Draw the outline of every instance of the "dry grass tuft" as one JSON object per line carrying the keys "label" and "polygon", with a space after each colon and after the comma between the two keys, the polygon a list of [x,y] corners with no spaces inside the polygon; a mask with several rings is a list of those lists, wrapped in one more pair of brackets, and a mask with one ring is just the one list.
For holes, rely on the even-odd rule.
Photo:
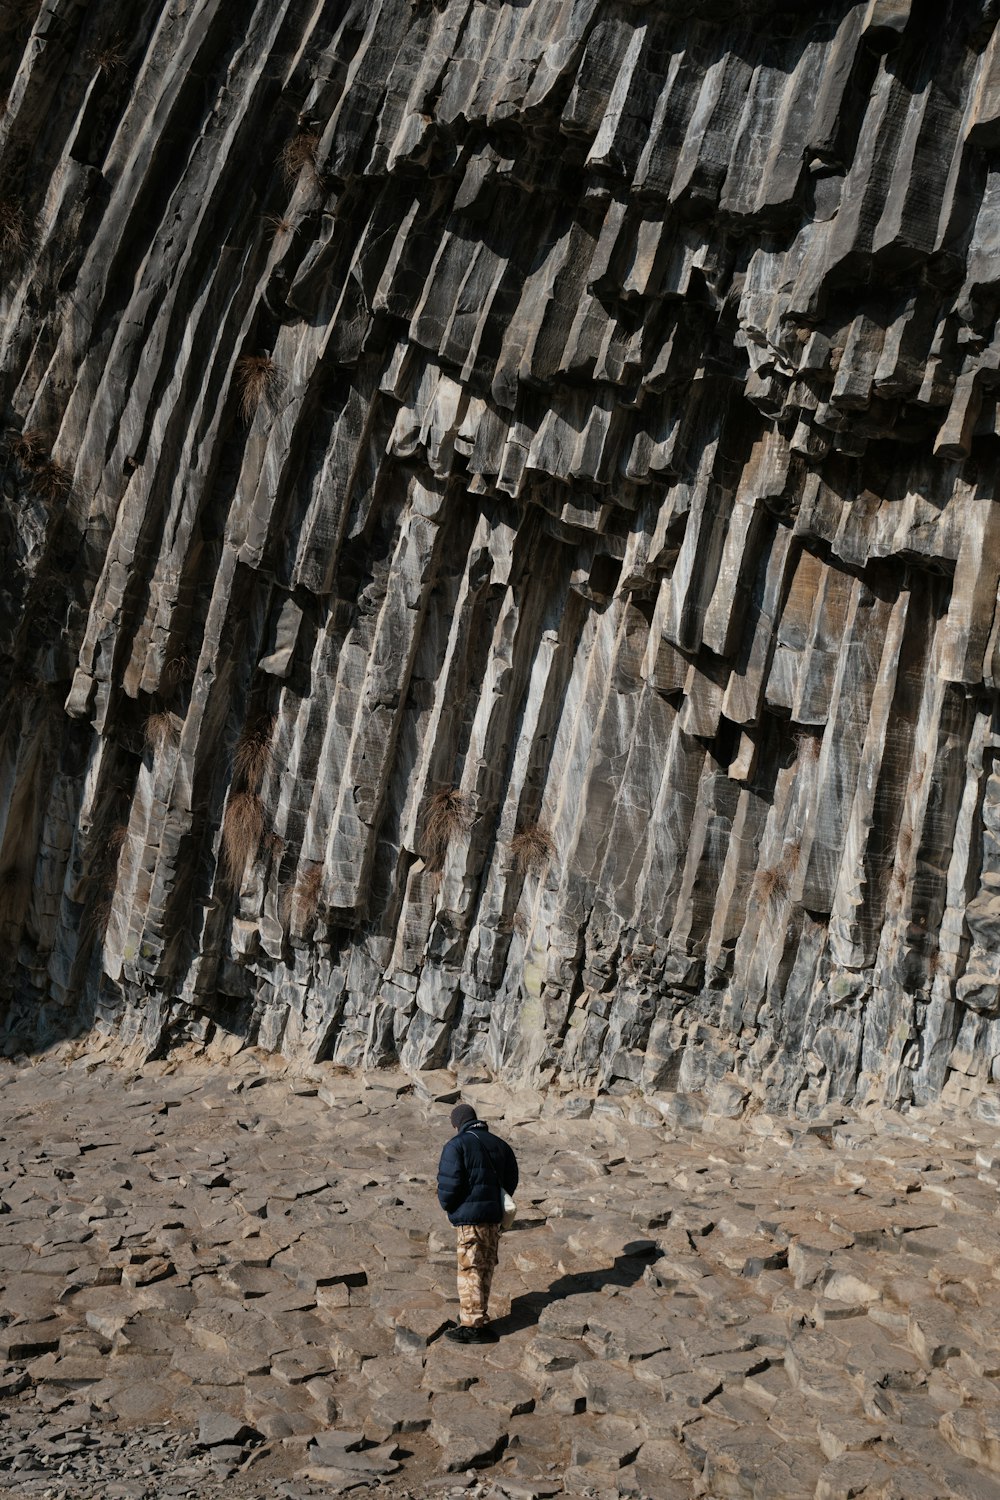
{"label": "dry grass tuft", "polygon": [[301,873],[294,887],[290,904],[289,915],[293,904],[297,912],[300,925],[304,927],[314,918],[319,906],[324,874],[323,866],[316,863]]}
{"label": "dry grass tuft", "polygon": [[471,829],[473,818],[471,799],[456,788],[444,788],[432,794],[428,801],[424,814],[421,843],[423,856],[431,866],[438,866],[442,863],[449,844],[455,836]]}
{"label": "dry grass tuft", "polygon": [[174,690],[185,682],[190,682],[194,674],[194,668],[190,657],[183,653],[179,653],[166,662],[163,673],[164,685],[169,689]]}
{"label": "dry grass tuft", "polygon": [[120,40],[116,40],[99,49],[92,50],[87,54],[89,62],[108,78],[112,77],[118,73],[124,68],[127,56],[127,51],[124,43]]}
{"label": "dry grass tuft", "polygon": [[244,355],[236,362],[235,377],[240,399],[240,413],[243,420],[249,422],[261,402],[274,394],[278,384],[277,366],[269,355]]}
{"label": "dry grass tuft", "polygon": [[813,734],[806,731],[801,731],[795,735],[795,742],[799,756],[804,761],[815,761],[819,759],[822,743],[822,736],[818,734]]}
{"label": "dry grass tuft", "polygon": [[72,472],[56,460],[50,459],[32,478],[32,488],[39,497],[49,502],[54,502],[66,498],[71,494],[73,482]]}
{"label": "dry grass tuft", "polygon": [[11,446],[13,456],[22,469],[29,473],[49,458],[49,446],[43,434],[37,430],[27,428],[15,438]]}
{"label": "dry grass tuft", "polygon": [[764,905],[783,899],[788,894],[788,880],[787,873],[778,865],[761,868],[757,873],[754,884],[759,899]]}
{"label": "dry grass tuft", "polygon": [[311,130],[301,130],[286,142],[280,154],[280,162],[286,182],[290,185],[295,184],[303,170],[306,170],[313,181],[318,182],[320,176],[317,164],[318,150],[321,138],[318,132]]}
{"label": "dry grass tuft", "polygon": [[53,502],[71,494],[73,478],[71,471],[52,457],[44,436],[36,430],[29,430],[17,435],[11,446],[11,452],[21,472],[32,491],[42,499]]}
{"label": "dry grass tuft", "polygon": [[544,825],[536,823],[527,825],[514,835],[511,841],[510,848],[517,871],[524,876],[529,870],[541,868],[554,853],[554,843],[550,833]]}
{"label": "dry grass tuft", "polygon": [[113,898],[109,895],[102,895],[87,908],[81,920],[79,929],[82,946],[88,947],[94,944],[103,943],[113,908]]}
{"label": "dry grass tuft", "polygon": [[225,877],[231,885],[237,886],[241,883],[248,865],[257,852],[264,832],[264,810],[260,799],[253,793],[243,791],[231,796],[224,818],[222,833],[222,860]]}
{"label": "dry grass tuft", "polygon": [[802,850],[801,840],[797,839],[786,844],[782,854],[782,864],[788,872],[792,872],[797,869],[801,858]]}
{"label": "dry grass tuft", "polygon": [[761,868],[757,873],[754,880],[754,888],[761,903],[768,904],[785,899],[789,893],[791,876],[798,866],[801,856],[801,843],[796,841],[785,846],[780,860],[774,865]]}
{"label": "dry grass tuft", "polygon": [[283,236],[293,233],[296,226],[294,218],[287,215],[267,215],[264,222],[270,229],[273,237]]}
{"label": "dry grass tuft", "polygon": [[175,745],[180,737],[173,715],[166,710],[152,712],[145,721],[144,736],[145,744],[156,753],[167,747]]}
{"label": "dry grass tuft", "polygon": [[128,825],[124,822],[119,822],[112,827],[108,834],[106,842],[107,848],[112,861],[116,861],[125,843],[128,833]]}
{"label": "dry grass tuft", "polygon": [[22,205],[10,199],[1,199],[0,204],[0,265],[10,266],[19,264],[29,252],[33,239],[33,228],[31,220]]}
{"label": "dry grass tuft", "polygon": [[272,715],[257,722],[253,729],[245,730],[237,745],[234,757],[234,774],[250,790],[257,791],[273,761],[273,752],[270,744],[275,721]]}

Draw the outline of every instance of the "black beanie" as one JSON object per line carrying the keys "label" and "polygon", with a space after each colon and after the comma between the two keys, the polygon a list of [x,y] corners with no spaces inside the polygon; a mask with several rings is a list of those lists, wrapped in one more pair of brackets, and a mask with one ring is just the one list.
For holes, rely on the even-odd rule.
{"label": "black beanie", "polygon": [[455,1130],[459,1130],[466,1124],[478,1118],[475,1110],[469,1104],[461,1103],[454,1107],[450,1115],[450,1123]]}

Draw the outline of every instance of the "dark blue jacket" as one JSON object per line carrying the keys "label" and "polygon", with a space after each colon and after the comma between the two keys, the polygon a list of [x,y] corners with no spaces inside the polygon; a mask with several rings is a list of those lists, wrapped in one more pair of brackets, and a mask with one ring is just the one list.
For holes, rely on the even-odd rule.
{"label": "dark blue jacket", "polygon": [[490,1133],[485,1123],[477,1120],[469,1122],[447,1141],[441,1153],[438,1171],[438,1199],[453,1225],[499,1223],[502,1218],[501,1190],[513,1195],[518,1185],[518,1167],[514,1153],[507,1143]]}

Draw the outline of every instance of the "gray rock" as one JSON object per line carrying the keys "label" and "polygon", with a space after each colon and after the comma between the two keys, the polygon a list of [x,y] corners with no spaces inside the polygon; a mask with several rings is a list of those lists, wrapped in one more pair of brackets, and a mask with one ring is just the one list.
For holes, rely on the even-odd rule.
{"label": "gray rock", "polygon": [[442,1451],[444,1466],[450,1473],[494,1462],[508,1443],[508,1430],[499,1417],[485,1409],[467,1395],[438,1395],[433,1402],[430,1435]]}
{"label": "gray rock", "polygon": [[221,1446],[234,1446],[241,1449],[247,1442],[259,1440],[261,1434],[246,1423],[220,1412],[204,1412],[199,1419],[198,1428],[198,1442],[201,1447],[211,1449]]}
{"label": "gray rock", "polygon": [[431,1423],[431,1409],[427,1395],[419,1392],[390,1392],[376,1399],[366,1422],[366,1433],[379,1440],[397,1435],[425,1431]]}
{"label": "gray rock", "polygon": [[643,1443],[644,1435],[635,1425],[621,1418],[603,1416],[585,1428],[574,1438],[572,1448],[572,1462],[576,1467],[591,1466],[601,1469],[617,1470],[634,1461]]}

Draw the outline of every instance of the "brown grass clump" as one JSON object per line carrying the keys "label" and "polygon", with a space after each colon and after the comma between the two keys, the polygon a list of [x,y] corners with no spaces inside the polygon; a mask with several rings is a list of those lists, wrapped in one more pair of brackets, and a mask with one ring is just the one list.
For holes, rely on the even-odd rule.
{"label": "brown grass clump", "polygon": [[265,221],[272,233],[272,237],[291,234],[295,228],[295,221],[290,215],[266,215]]}
{"label": "brown grass clump", "polygon": [[311,922],[317,912],[322,888],[324,871],[322,864],[314,864],[301,873],[293,889],[289,894],[285,916],[286,923],[290,919],[293,907],[297,910],[300,923],[303,927]]}
{"label": "brown grass clump", "polygon": [[31,220],[21,205],[10,199],[1,199],[0,204],[0,264],[5,266],[16,265],[26,256],[31,247],[33,235]]}
{"label": "brown grass clump", "polygon": [[43,435],[35,430],[29,430],[17,435],[11,446],[11,451],[18,466],[32,491],[42,499],[53,502],[69,495],[72,489],[72,472],[53,458]]}
{"label": "brown grass clump", "polygon": [[102,895],[87,908],[81,920],[79,928],[82,946],[88,947],[96,943],[102,943],[106,933],[113,907],[113,898],[109,895]]}
{"label": "brown grass clump", "polygon": [[305,168],[308,172],[313,181],[319,181],[319,173],[317,163],[318,150],[321,138],[318,132],[311,130],[301,130],[288,140],[281,151],[280,162],[286,182],[290,185],[294,185]]}
{"label": "brown grass clump", "polygon": [[53,503],[70,495],[73,481],[72,472],[56,460],[50,459],[32,478],[32,488],[39,497]]}
{"label": "brown grass clump", "polygon": [[194,669],[190,658],[185,653],[179,653],[166,662],[163,673],[164,685],[170,689],[175,689],[185,681],[190,681],[194,674]]}
{"label": "brown grass clump", "polygon": [[252,791],[258,790],[273,760],[273,753],[270,742],[275,722],[272,715],[258,722],[253,729],[245,730],[237,745],[234,757],[234,774]]}
{"label": "brown grass clump", "polygon": [[236,362],[235,376],[240,398],[240,414],[245,423],[250,421],[261,401],[271,396],[277,387],[278,381],[277,367],[270,355],[244,355]]}
{"label": "brown grass clump", "polygon": [[254,793],[240,792],[231,797],[224,817],[222,833],[222,860],[225,876],[231,885],[238,886],[242,880],[248,865],[257,852],[264,832],[264,810],[261,801]]}
{"label": "brown grass clump", "polygon": [[49,457],[49,449],[45,437],[38,430],[26,429],[15,438],[12,444],[12,452],[19,465],[25,470],[30,472]]}
{"label": "brown grass clump", "polygon": [[789,894],[791,876],[797,867],[801,856],[801,843],[795,842],[786,846],[779,861],[774,865],[761,868],[757,873],[754,880],[754,887],[760,901],[764,904],[781,901]]}
{"label": "brown grass clump", "polygon": [[104,46],[103,48],[91,50],[87,55],[89,60],[107,79],[122,71],[125,64],[127,55],[125,46],[122,41],[118,40]]}
{"label": "brown grass clump", "polygon": [[443,788],[432,794],[428,801],[424,815],[421,844],[424,857],[431,865],[440,865],[444,858],[448,845],[457,834],[468,831],[472,824],[473,818],[471,799],[456,788]]}
{"label": "brown grass clump", "polygon": [[155,752],[159,752],[167,746],[176,744],[179,737],[173,715],[167,710],[152,712],[146,720],[144,728],[145,744]]}
{"label": "brown grass clump", "polygon": [[128,825],[124,822],[120,822],[113,826],[107,836],[106,844],[109,855],[116,862],[126,840],[128,832]]}
{"label": "brown grass clump", "polygon": [[524,876],[529,870],[540,868],[554,853],[554,842],[548,830],[540,823],[528,824],[513,836],[510,847],[517,871]]}
{"label": "brown grass clump", "polygon": [[822,741],[820,735],[810,733],[806,731],[801,731],[795,735],[795,741],[800,758],[805,761],[815,761],[819,759]]}
{"label": "brown grass clump", "polygon": [[760,901],[765,904],[784,898],[788,892],[788,880],[787,873],[783,871],[780,864],[759,869],[755,878],[755,888]]}

